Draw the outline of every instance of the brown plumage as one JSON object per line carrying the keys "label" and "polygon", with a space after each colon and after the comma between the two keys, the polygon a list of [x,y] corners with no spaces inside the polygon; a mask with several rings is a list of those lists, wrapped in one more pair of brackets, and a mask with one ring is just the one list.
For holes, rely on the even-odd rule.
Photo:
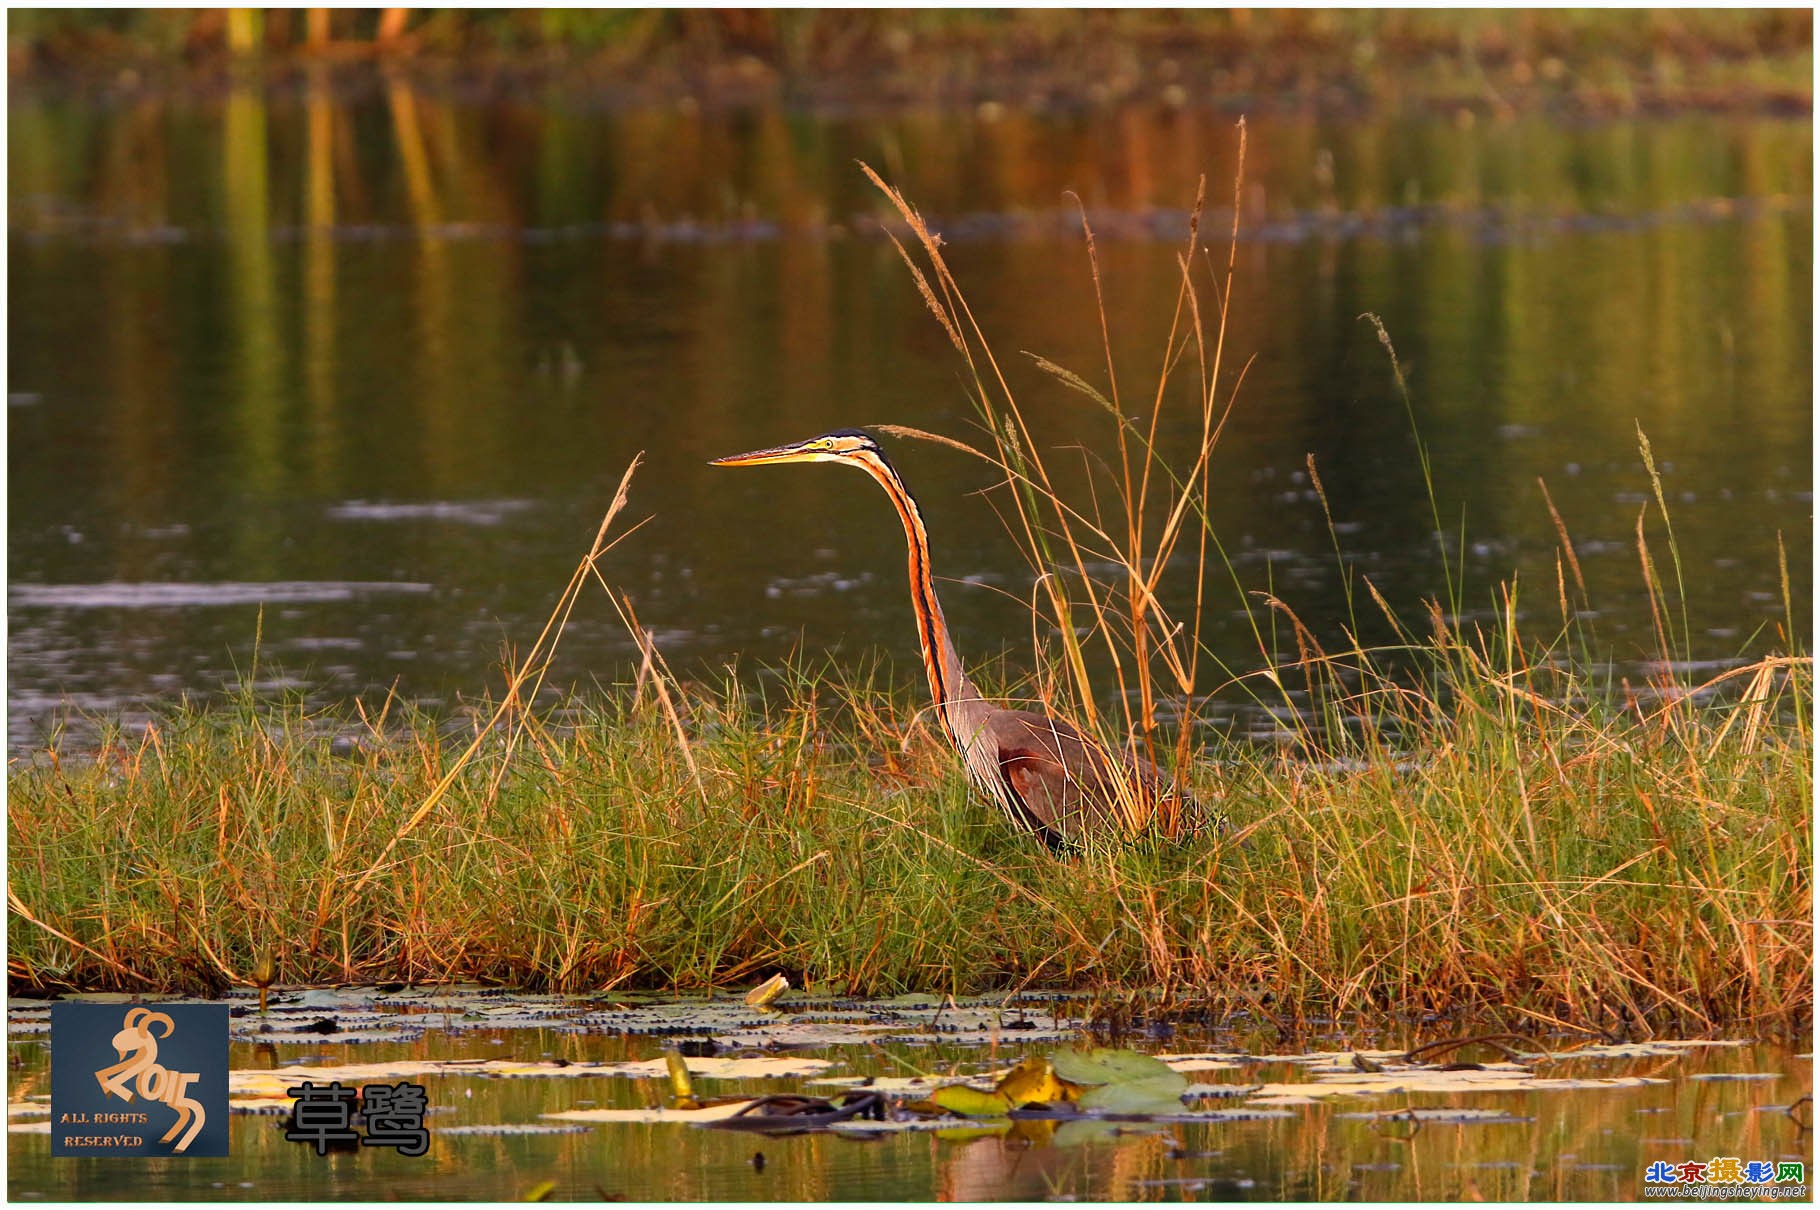
{"label": "brown plumage", "polygon": [[1192,804],[1174,794],[1156,765],[1134,753],[1120,759],[1069,724],[1037,712],[1007,709],[985,701],[967,676],[952,643],[934,587],[927,536],[919,508],[872,436],[857,430],[842,430],[798,443],[713,460],[713,466],[740,466],[809,461],[841,462],[863,469],[888,493],[906,533],[912,605],[916,615],[922,657],[942,726],[964,761],[971,784],[1005,813],[1015,827],[1035,833],[1054,848],[1087,834],[1130,835],[1146,829],[1164,801],[1178,808]]}

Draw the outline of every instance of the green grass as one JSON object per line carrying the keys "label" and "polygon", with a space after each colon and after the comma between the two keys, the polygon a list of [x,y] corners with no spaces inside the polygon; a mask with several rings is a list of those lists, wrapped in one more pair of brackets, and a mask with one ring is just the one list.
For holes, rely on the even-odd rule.
{"label": "green grass", "polygon": [[[1296,1021],[1330,1012],[1388,1018],[1419,1012],[1677,1030],[1802,1028],[1811,1013],[1811,739],[1799,724],[1811,684],[1806,664],[1769,665],[1730,705],[1679,703],[1652,717],[1598,706],[1572,711],[1546,704],[1503,671],[1454,685],[1449,707],[1425,701],[1419,734],[1345,765],[1235,745],[1197,753],[1196,788],[1234,815],[1244,842],[1131,843],[1060,860],[1008,832],[991,809],[969,803],[953,758],[910,715],[917,703],[882,687],[797,675],[760,700],[734,686],[693,692],[681,704],[689,760],[665,709],[626,688],[558,729],[522,715],[490,731],[421,823],[406,827],[473,739],[406,710],[382,721],[251,701],[173,712],[139,737],[112,734],[92,763],[47,762],[13,772],[9,787],[9,974],[16,983],[133,989],[245,984],[262,950],[276,954],[279,981],[471,979],[567,989],[741,985],[773,972],[855,993],[1031,987],[1159,989],[1168,1003]],[[1473,668],[1491,657],[1467,647],[1449,655]]]}

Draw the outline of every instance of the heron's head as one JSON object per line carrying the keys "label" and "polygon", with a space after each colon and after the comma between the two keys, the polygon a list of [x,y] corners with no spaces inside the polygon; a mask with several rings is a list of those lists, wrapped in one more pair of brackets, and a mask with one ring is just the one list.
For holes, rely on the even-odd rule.
{"label": "heron's head", "polygon": [[871,435],[856,429],[842,429],[796,443],[713,459],[710,466],[748,466],[780,463],[826,461],[862,464],[873,459],[883,461],[883,451]]}

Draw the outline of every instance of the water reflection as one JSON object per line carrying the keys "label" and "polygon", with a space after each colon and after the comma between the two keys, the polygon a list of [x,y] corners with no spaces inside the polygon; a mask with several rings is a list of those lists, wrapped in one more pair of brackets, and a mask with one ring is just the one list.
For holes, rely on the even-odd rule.
{"label": "water reflection", "polygon": [[[592,1126],[577,1133],[484,1133],[498,1123],[551,1124],[542,1114],[577,1108],[635,1108],[664,1103],[668,1082],[619,1076],[503,1079],[427,1076],[431,1150],[416,1161],[381,1148],[324,1157],[284,1139],[282,1116],[238,1114],[231,1119],[231,1156],[123,1166],[93,1159],[50,1159],[47,1135],[17,1129],[32,1118],[16,1116],[9,1146],[8,1191],[11,1198],[191,1200],[223,1191],[258,1200],[521,1198],[534,1186],[553,1179],[557,1198],[700,1201],[953,1200],[1158,1201],[1193,1196],[1240,1200],[1636,1201],[1649,1163],[1728,1155],[1812,1164],[1812,1138],[1782,1108],[1811,1090],[1811,1061],[1774,1046],[1691,1048],[1681,1057],[1554,1065],[1551,1075],[1644,1076],[1660,1082],[1593,1090],[1340,1098],[1206,1123],[1022,1123],[1010,1131],[902,1132],[869,1139],[827,1133],[762,1137],[669,1124]],[[479,1029],[460,1033],[431,1030],[419,1043],[305,1044],[278,1047],[277,1063],[331,1064],[398,1059],[566,1058],[573,1063],[650,1058],[655,1041],[560,1031]],[[823,1052],[854,1071],[875,1071],[883,1062],[926,1070],[1009,1061],[978,1048],[890,1047],[832,1047]],[[37,1041],[16,1035],[10,1100],[32,1105],[47,1092],[46,1051]],[[785,1088],[825,1091],[796,1081],[696,1079],[701,1096],[759,1095]],[[1458,1111],[1461,1120],[1412,1123],[1377,1116],[1410,1108]],[[1265,1057],[1233,1074],[1242,1083],[1279,1078],[1289,1067]],[[231,1046],[234,1068],[271,1066],[251,1043]]]}
{"label": "water reflection", "polygon": [[[481,688],[501,640],[535,634],[633,451],[651,451],[633,503],[661,523],[616,551],[611,569],[684,669],[836,646],[914,650],[890,520],[840,475],[714,476],[706,456],[879,420],[967,436],[971,415],[950,350],[875,223],[883,211],[852,163],[873,162],[956,234],[952,263],[1049,443],[1100,442],[1102,418],[1014,354],[1029,349],[1090,375],[1105,363],[1069,190],[1098,224],[1114,352],[1126,391],[1142,395],[1171,321],[1181,213],[1203,172],[1220,199],[1234,169],[1231,117],[1206,108],[819,117],[789,111],[604,110],[560,94],[481,101],[388,80],[350,93],[308,76],[296,91],[140,96],[108,104],[25,92],[10,105],[10,525],[12,746],[30,742],[38,704],[64,692],[101,704],[212,688],[249,660],[257,607],[139,600],[74,611],[54,599],[100,582],[430,583],[433,593],[347,609],[270,601],[265,651],[335,695],[393,684],[428,699]],[[1491,584],[1520,568],[1535,634],[1553,632],[1556,534],[1536,481],[1542,478],[1574,538],[1605,654],[1626,666],[1657,655],[1634,546],[1638,513],[1653,496],[1635,447],[1639,423],[1653,440],[1685,565],[1691,659],[1723,659],[1788,645],[1775,552],[1783,537],[1802,620],[1811,576],[1811,123],[1703,117],[1561,126],[1539,116],[1471,128],[1422,119],[1343,121],[1285,116],[1252,123],[1230,349],[1255,357],[1214,470],[1222,485],[1214,521],[1247,591],[1274,586],[1320,634],[1389,638],[1373,616],[1352,616],[1305,462],[1314,455],[1349,560],[1403,611],[1442,587],[1421,471],[1384,353],[1360,313],[1380,314],[1407,369],[1448,527],[1463,524],[1468,610],[1491,606]],[[952,622],[969,657],[1021,650],[1028,578],[998,526],[978,463],[920,445],[898,459],[928,514]],[[613,674],[633,649],[601,602],[566,638],[559,680]],[[1241,593],[1221,577],[1210,644],[1235,668],[1258,663]],[[1163,585],[1171,604],[1193,597],[1180,575]]]}

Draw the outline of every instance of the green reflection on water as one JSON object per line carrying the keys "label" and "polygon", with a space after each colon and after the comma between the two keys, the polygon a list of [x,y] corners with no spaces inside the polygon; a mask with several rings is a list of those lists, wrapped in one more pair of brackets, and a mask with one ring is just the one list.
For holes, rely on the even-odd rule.
{"label": "green reflection on water", "polygon": [[[1150,212],[1185,208],[1203,172],[1221,205],[1235,164],[1231,119],[1201,108],[882,117],[593,108],[561,95],[478,102],[392,80],[353,94],[307,78],[298,89],[93,103],[25,90],[9,107],[12,313],[9,568],[17,580],[403,580],[435,584],[433,596],[270,614],[264,655],[338,694],[392,684],[423,698],[477,690],[502,638],[534,634],[633,451],[651,451],[633,503],[661,523],[616,552],[613,573],[684,668],[837,645],[914,651],[889,516],[840,476],[716,477],[705,458],[854,423],[899,422],[967,437],[971,412],[950,350],[887,243],[855,227],[882,210],[851,162],[873,162],[956,234],[951,260],[1049,443],[1100,441],[1097,415],[1014,354],[1029,349],[1098,379],[1104,359],[1083,252],[1067,234],[1072,190],[1096,217],[1114,353],[1128,399],[1146,393],[1174,309],[1179,220]],[[1513,569],[1534,589],[1531,627],[1552,632],[1556,536],[1535,481],[1545,479],[1579,549],[1604,657],[1629,666],[1656,654],[1634,544],[1644,479],[1634,428],[1652,437],[1687,565],[1692,659],[1803,646],[1782,620],[1775,540],[1787,543],[1801,628],[1811,571],[1811,123],[1698,116],[1561,125],[1540,114],[1499,123],[1270,117],[1252,122],[1230,349],[1253,360],[1217,462],[1216,526],[1248,591],[1272,586],[1325,638],[1350,619],[1318,505],[1299,476],[1314,455],[1352,562],[1402,611],[1442,589],[1423,485],[1387,363],[1360,312],[1382,315],[1406,365],[1445,516],[1465,519],[1468,609],[1483,608]],[[216,608],[147,617],[143,611],[25,610],[9,662],[16,691],[108,701],[210,688],[250,655],[255,611]],[[1015,566],[975,462],[921,445],[899,458],[928,515],[938,563],[950,616],[966,656],[1026,655],[1028,570]],[[559,680],[613,674],[633,652],[604,609],[567,637]],[[1258,662],[1238,590],[1222,582],[1211,595],[1213,649],[1239,671]],[[495,504],[525,504],[492,520],[342,516],[346,504]],[[1168,605],[1193,598],[1184,572],[1161,585]]]}

